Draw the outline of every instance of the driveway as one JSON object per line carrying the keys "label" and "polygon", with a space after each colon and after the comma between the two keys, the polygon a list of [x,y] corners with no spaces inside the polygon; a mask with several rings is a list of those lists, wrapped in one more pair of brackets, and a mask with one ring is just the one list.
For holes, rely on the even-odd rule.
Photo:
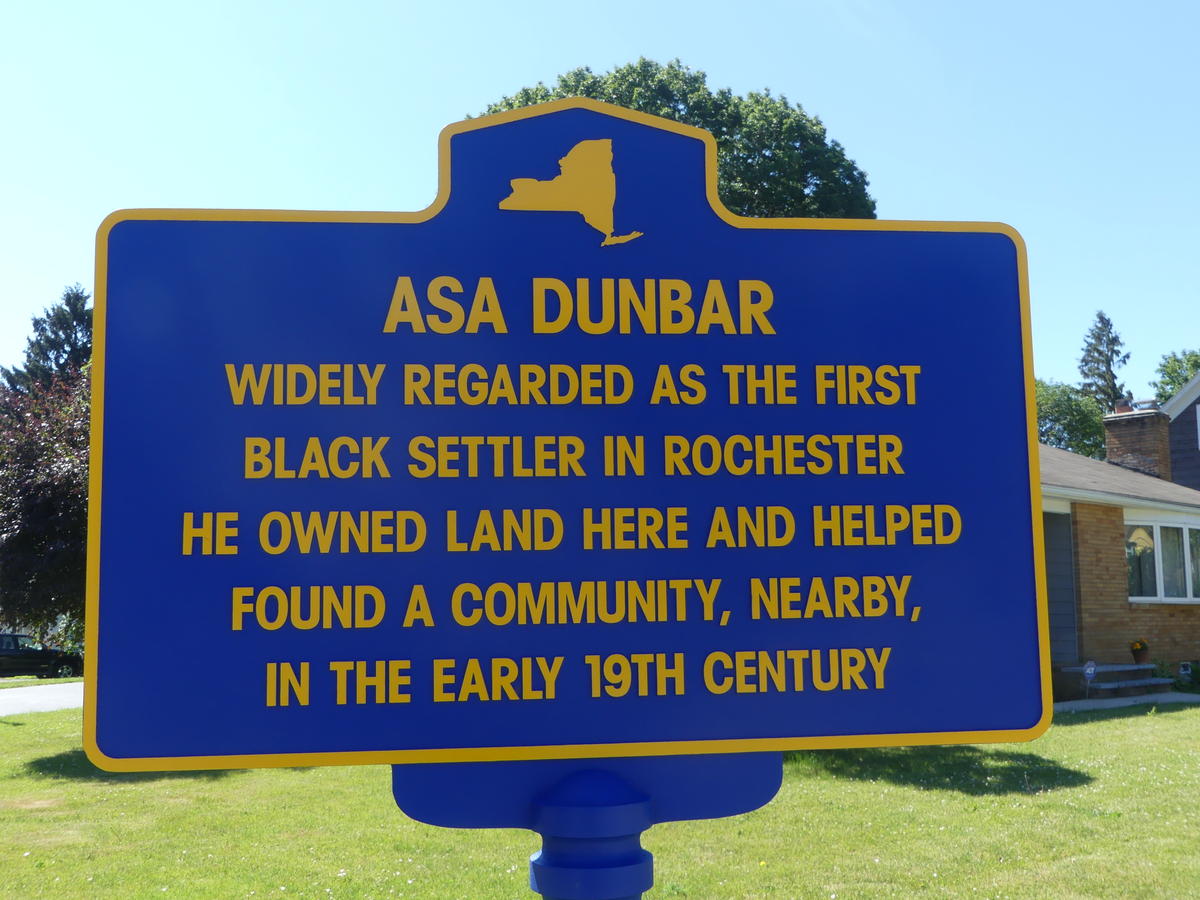
{"label": "driveway", "polygon": [[33,685],[25,687],[0,690],[0,716],[82,707],[83,703],[83,682],[74,682],[48,685]]}

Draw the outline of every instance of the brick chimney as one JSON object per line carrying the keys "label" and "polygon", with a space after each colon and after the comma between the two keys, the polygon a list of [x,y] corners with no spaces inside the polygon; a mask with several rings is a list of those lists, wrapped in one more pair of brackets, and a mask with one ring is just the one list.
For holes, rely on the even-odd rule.
{"label": "brick chimney", "polygon": [[1104,416],[1106,453],[1108,462],[1133,470],[1169,481],[1171,476],[1169,433],[1170,418],[1159,409],[1132,409],[1126,406],[1118,406],[1117,412]]}

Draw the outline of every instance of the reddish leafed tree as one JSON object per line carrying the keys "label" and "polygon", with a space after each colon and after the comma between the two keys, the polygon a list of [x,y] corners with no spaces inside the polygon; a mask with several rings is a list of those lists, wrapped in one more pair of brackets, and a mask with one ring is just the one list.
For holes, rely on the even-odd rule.
{"label": "reddish leafed tree", "polygon": [[45,632],[65,615],[77,624],[83,621],[84,600],[90,379],[87,367],[59,372],[43,387],[27,392],[0,387],[0,622]]}

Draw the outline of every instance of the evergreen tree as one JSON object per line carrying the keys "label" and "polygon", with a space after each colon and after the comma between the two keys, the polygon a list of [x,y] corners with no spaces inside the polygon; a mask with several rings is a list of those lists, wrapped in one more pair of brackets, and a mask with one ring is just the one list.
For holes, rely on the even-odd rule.
{"label": "evergreen tree", "polygon": [[92,310],[87,303],[90,297],[79,284],[65,289],[60,302],[45,310],[43,316],[32,318],[33,334],[28,338],[24,366],[12,369],[0,367],[0,374],[8,388],[27,395],[35,386],[49,387],[56,375],[79,371],[90,361],[92,349]]}
{"label": "evergreen tree", "polygon": [[736,96],[729,89],[709,90],[705,74],[675,60],[665,65],[644,58],[598,76],[585,66],[560,75],[552,87],[540,82],[486,107],[489,114],[566,97],[587,97],[703,128],[713,134],[718,146],[718,188],[722,200],[733,213],[755,217],[816,217],[875,218],[875,202],[867,192],[868,180],[838,142],[829,139],[822,121],[767,90]]}
{"label": "evergreen tree", "polygon": [[1128,361],[1130,353],[1122,353],[1123,341],[1115,331],[1111,321],[1102,311],[1098,311],[1095,322],[1087,333],[1079,364],[1081,379],[1080,389],[1086,394],[1095,398],[1105,413],[1111,413],[1126,396],[1125,385],[1117,380],[1116,371]]}

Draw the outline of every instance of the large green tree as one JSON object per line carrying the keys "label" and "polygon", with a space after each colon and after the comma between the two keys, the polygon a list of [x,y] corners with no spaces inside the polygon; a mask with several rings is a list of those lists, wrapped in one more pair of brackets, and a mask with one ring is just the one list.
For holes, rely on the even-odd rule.
{"label": "large green tree", "polygon": [[1184,350],[1165,354],[1160,361],[1156,370],[1160,380],[1150,383],[1155,391],[1155,399],[1161,403],[1171,398],[1200,371],[1200,350]]}
{"label": "large green tree", "polygon": [[839,142],[829,139],[823,123],[783,96],[764,91],[737,96],[728,89],[710,90],[704,73],[690,68],[676,60],[664,65],[643,58],[598,76],[585,66],[562,74],[551,87],[540,82],[488,106],[489,114],[561,98],[579,96],[600,100],[699,127],[711,131],[718,145],[720,195],[727,208],[741,215],[757,217],[816,217],[875,218],[875,202],[867,192],[868,178],[845,153]]}
{"label": "large green tree", "polygon": [[1102,460],[1105,455],[1105,443],[1103,423],[1104,412],[1095,398],[1071,385],[1036,379],[1035,388],[1039,442]]}
{"label": "large green tree", "polygon": [[80,371],[90,360],[92,349],[92,308],[87,304],[90,297],[79,284],[64,289],[61,300],[32,321],[33,333],[27,340],[24,366],[11,369],[0,367],[0,374],[8,388],[27,394],[35,385],[47,387],[58,374]]}
{"label": "large green tree", "polygon": [[1111,413],[1126,395],[1125,385],[1118,380],[1116,373],[1129,359],[1130,353],[1121,353],[1124,343],[1116,332],[1111,321],[1102,311],[1098,311],[1095,321],[1086,336],[1079,364],[1081,379],[1080,389],[1098,402],[1105,413]]}
{"label": "large green tree", "polygon": [[92,344],[92,313],[86,292],[77,285],[64,291],[62,300],[34,319],[22,367],[0,370],[5,385],[0,385],[0,622],[45,631],[65,618],[79,624],[83,617],[89,421],[89,373]]}
{"label": "large green tree", "polygon": [[89,380],[85,370],[54,375],[49,384],[26,392],[0,387],[5,396],[0,415],[0,621],[41,631],[51,628],[62,615],[79,622],[83,621],[89,420]]}

